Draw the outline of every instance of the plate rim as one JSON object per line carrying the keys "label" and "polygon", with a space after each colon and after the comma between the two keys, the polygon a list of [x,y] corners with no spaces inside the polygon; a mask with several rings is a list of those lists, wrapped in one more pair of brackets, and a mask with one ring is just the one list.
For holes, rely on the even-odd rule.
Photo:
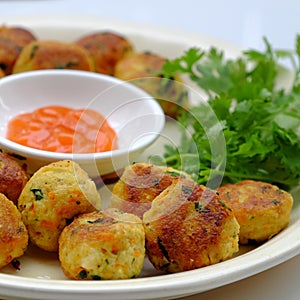
{"label": "plate rim", "polygon": [[[75,300],[84,297],[91,299],[97,299],[101,296],[107,296],[111,299],[155,299],[163,297],[181,297],[203,292],[237,281],[261,272],[290,259],[300,253],[300,219],[298,218],[280,233],[264,244],[244,254],[214,265],[186,272],[125,280],[97,281],[49,280],[0,273],[0,282],[1,296],[12,297],[21,297],[25,299],[40,299],[47,294],[47,299],[66,299],[71,297]],[[241,52],[240,48],[224,41],[196,33],[174,28],[164,27],[123,20],[97,17],[88,15],[64,14],[43,14],[39,15],[20,15],[3,17],[1,22],[9,25],[38,26],[50,26],[46,24],[55,17],[55,24],[51,23],[51,27],[59,29],[61,25],[72,27],[72,22],[76,21],[77,28],[83,25],[86,30],[92,26],[110,26],[114,23],[114,28],[120,27],[125,32],[143,32],[147,34],[156,34],[160,38],[167,37],[178,38],[178,34],[184,35],[182,42],[190,46],[197,45],[201,47],[216,46],[234,56]],[[277,247],[283,243],[286,247],[284,251],[276,251]],[[249,258],[246,263],[241,265],[240,261],[245,261],[244,257]],[[256,263],[252,264],[252,257],[256,257]],[[300,210],[299,205],[296,211]],[[133,285],[134,281],[138,284]],[[266,247],[268,251],[264,251]]]}

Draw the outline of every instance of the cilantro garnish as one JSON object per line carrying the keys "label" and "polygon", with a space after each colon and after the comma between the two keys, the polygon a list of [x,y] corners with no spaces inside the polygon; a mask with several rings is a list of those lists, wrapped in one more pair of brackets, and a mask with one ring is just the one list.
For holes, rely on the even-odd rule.
{"label": "cilantro garnish", "polygon": [[[191,174],[201,184],[207,184],[213,188],[223,183],[230,182],[236,182],[243,179],[259,180],[276,184],[284,188],[289,189],[298,185],[300,172],[300,36],[297,36],[295,51],[274,50],[265,37],[265,51],[261,52],[254,50],[244,51],[237,59],[226,59],[223,51],[213,48],[205,51],[197,48],[188,49],[181,57],[166,62],[163,68],[163,76],[169,78],[179,75],[186,75],[206,93],[208,99],[192,107],[189,111],[183,112],[178,121],[182,130],[181,142],[179,146],[166,145],[164,154],[163,163]],[[289,89],[278,88],[277,81],[281,71],[280,63],[282,58],[290,60],[295,76],[292,85]]]}

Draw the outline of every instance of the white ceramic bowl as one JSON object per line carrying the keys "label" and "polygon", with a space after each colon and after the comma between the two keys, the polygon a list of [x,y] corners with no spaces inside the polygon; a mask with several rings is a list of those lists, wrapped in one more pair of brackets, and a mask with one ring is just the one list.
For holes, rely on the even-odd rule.
{"label": "white ceramic bowl", "polygon": [[[160,105],[147,93],[131,84],[109,76],[84,71],[62,70],[42,70],[38,71],[26,72],[8,76],[0,80],[0,148],[7,152],[19,155],[25,158],[29,172],[33,172],[42,166],[51,162],[66,159],[74,160],[80,164],[88,173],[92,177],[112,173],[129,164],[152,143],[156,140],[164,126],[165,118]],[[39,150],[17,144],[5,138],[7,125],[10,118],[24,112],[30,112],[38,108],[51,105],[59,105],[74,108],[89,108],[97,111],[104,115],[110,124],[115,130],[118,136],[118,149],[101,153],[73,154],[59,153]]]}

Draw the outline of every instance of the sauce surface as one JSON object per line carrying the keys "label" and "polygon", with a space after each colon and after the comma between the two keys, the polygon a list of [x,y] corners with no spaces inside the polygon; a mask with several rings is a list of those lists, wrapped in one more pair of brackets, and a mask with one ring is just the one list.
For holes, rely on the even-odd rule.
{"label": "sauce surface", "polygon": [[104,117],[96,111],[89,109],[73,109],[62,106],[46,106],[38,109],[32,112],[20,114],[9,120],[6,137],[10,140],[23,145],[34,148],[53,152],[70,153],[90,153],[110,151],[117,148],[117,136],[115,131],[110,126]]}

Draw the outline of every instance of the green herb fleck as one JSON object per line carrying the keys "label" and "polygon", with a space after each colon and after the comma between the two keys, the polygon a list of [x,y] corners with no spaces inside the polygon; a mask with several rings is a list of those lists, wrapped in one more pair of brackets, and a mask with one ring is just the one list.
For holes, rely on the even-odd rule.
{"label": "green herb fleck", "polygon": [[160,237],[158,235],[157,240],[158,246],[162,253],[165,258],[169,261],[170,261],[170,258],[168,252],[164,246],[162,241]]}
{"label": "green herb fleck", "polygon": [[86,279],[87,277],[87,271],[85,270],[81,270],[78,275],[79,278],[82,279]]}
{"label": "green herb fleck", "polygon": [[272,203],[276,205],[281,204],[281,201],[280,201],[276,199],[272,200]]}
{"label": "green herb fleck", "polygon": [[263,193],[267,192],[270,188],[271,187],[265,186],[264,185],[261,189],[262,194]]}
{"label": "green herb fleck", "polygon": [[192,189],[186,186],[182,186],[182,191],[185,195],[189,196],[192,192]]}
{"label": "green herb fleck", "polygon": [[224,202],[220,200],[218,202],[225,208],[231,211],[231,208]]}
{"label": "green herb fleck", "polygon": [[155,186],[159,184],[159,181],[156,177],[153,181],[153,183]]}
{"label": "green herb fleck", "polygon": [[198,212],[199,211],[203,208],[202,204],[197,201],[195,203],[194,201],[194,206],[196,211]]}
{"label": "green herb fleck", "polygon": [[284,191],[280,189],[279,188],[276,192],[280,195],[284,194]]}
{"label": "green herb fleck", "polygon": [[41,189],[33,188],[30,189],[30,190],[35,196],[35,200],[38,201],[39,201],[44,198],[44,196]]}
{"label": "green herb fleck", "polygon": [[22,233],[24,232],[24,228],[22,227],[21,227],[17,229],[17,234]]}
{"label": "green herb fleck", "polygon": [[104,220],[104,218],[99,218],[95,220],[92,220],[94,221],[88,220],[87,222],[91,224],[98,223],[102,223]]}
{"label": "green herb fleck", "polygon": [[64,65],[60,64],[56,66],[56,69],[67,69],[78,66],[78,63],[76,62],[69,62]]}
{"label": "green herb fleck", "polygon": [[33,59],[36,53],[39,48],[39,46],[38,45],[34,45],[31,50],[30,57],[30,59]]}
{"label": "green herb fleck", "polygon": [[226,192],[226,198],[229,200],[231,200],[230,192]]}

